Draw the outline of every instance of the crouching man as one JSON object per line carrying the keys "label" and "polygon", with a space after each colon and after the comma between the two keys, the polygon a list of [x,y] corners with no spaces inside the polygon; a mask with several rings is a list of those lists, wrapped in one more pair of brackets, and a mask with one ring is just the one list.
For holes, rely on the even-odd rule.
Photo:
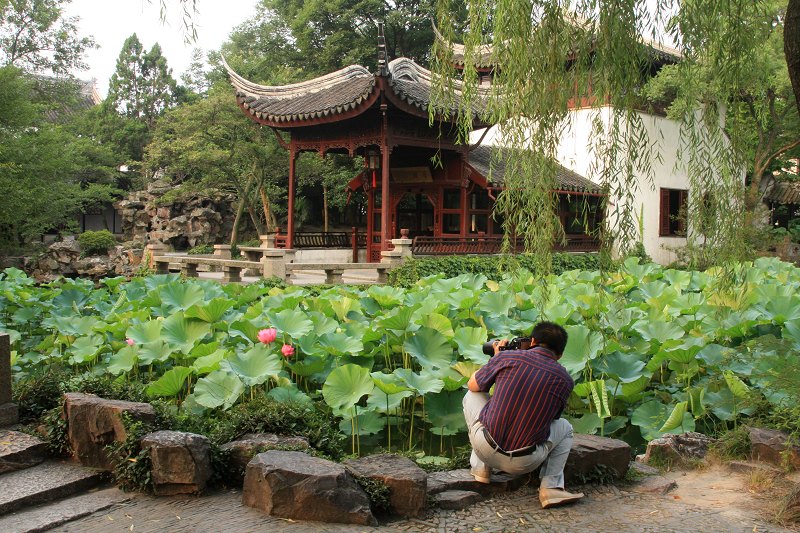
{"label": "crouching man", "polygon": [[[567,333],[560,325],[542,321],[533,328],[530,349],[504,350],[507,340],[499,341],[494,348],[494,355],[487,364],[473,374],[468,383],[468,391],[463,401],[464,413],[473,450],[471,456],[471,473],[478,482],[489,483],[492,467],[515,476],[531,472],[541,465],[539,496],[543,509],[576,501],[583,497],[582,493],[571,493],[564,490],[564,468],[573,442],[573,429],[570,423],[560,417],[574,385],[570,375],[557,361],[562,355],[567,342]],[[488,392],[494,384],[494,393],[490,396]]]}

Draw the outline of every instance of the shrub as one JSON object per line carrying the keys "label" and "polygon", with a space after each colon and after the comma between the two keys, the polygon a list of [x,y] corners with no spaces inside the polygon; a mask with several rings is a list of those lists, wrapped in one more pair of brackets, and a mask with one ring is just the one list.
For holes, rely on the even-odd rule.
{"label": "shrub", "polygon": [[214,253],[214,248],[212,244],[201,244],[196,246],[195,246],[187,251],[187,254],[192,255],[208,255]]}
{"label": "shrub", "polygon": [[[399,267],[389,271],[389,284],[396,286],[409,287],[415,284],[418,280],[431,275],[442,274],[448,278],[467,273],[481,273],[493,280],[500,280],[504,274],[517,268],[526,268],[532,271],[536,269],[533,255],[528,254],[522,254],[513,256],[447,256],[432,258],[409,258]],[[595,270],[599,268],[599,255],[594,253],[580,254],[554,253],[552,263],[553,273],[558,275],[566,271],[578,269],[583,270]]]}
{"label": "shrub", "polygon": [[116,240],[113,234],[105,229],[100,231],[87,231],[78,236],[78,241],[85,255],[102,255],[107,253],[108,249],[116,245]]}

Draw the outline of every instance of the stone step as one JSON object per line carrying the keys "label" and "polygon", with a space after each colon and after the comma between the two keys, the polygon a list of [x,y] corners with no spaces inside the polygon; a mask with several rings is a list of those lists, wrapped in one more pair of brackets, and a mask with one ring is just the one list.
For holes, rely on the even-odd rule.
{"label": "stone step", "polygon": [[105,480],[104,472],[70,463],[54,462],[46,462],[33,467],[0,475],[0,516],[19,509],[41,503],[71,496],[97,486]]}
{"label": "stone step", "polygon": [[0,429],[0,474],[31,467],[44,461],[47,457],[48,453],[47,444],[36,437],[21,432],[4,429]]}
{"label": "stone step", "polygon": [[54,528],[67,522],[81,518],[124,502],[130,500],[131,496],[115,488],[97,490],[53,502],[42,504],[14,512],[0,517],[0,531],[7,533],[36,533]]}

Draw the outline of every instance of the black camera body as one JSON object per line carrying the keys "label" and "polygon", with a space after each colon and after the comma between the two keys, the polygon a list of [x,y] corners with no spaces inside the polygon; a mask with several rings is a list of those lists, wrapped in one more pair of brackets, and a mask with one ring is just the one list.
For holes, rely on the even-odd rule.
{"label": "black camera body", "polygon": [[[530,348],[531,341],[531,337],[517,337],[512,339],[505,345],[500,347],[500,351],[511,350],[525,350]],[[494,355],[494,350],[495,346],[501,339],[492,339],[482,345],[483,354],[490,356],[490,357]]]}

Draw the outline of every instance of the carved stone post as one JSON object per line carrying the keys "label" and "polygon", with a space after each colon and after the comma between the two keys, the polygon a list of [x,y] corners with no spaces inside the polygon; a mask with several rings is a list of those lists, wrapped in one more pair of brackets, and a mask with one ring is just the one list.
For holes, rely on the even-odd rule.
{"label": "carved stone post", "polygon": [[231,245],[214,245],[214,254],[215,258],[224,259],[228,259],[228,260],[232,258],[231,251]]}
{"label": "carved stone post", "polygon": [[18,410],[16,404],[12,403],[12,383],[10,357],[11,353],[10,346],[10,336],[7,334],[0,334],[0,427],[16,424],[18,421]]}

